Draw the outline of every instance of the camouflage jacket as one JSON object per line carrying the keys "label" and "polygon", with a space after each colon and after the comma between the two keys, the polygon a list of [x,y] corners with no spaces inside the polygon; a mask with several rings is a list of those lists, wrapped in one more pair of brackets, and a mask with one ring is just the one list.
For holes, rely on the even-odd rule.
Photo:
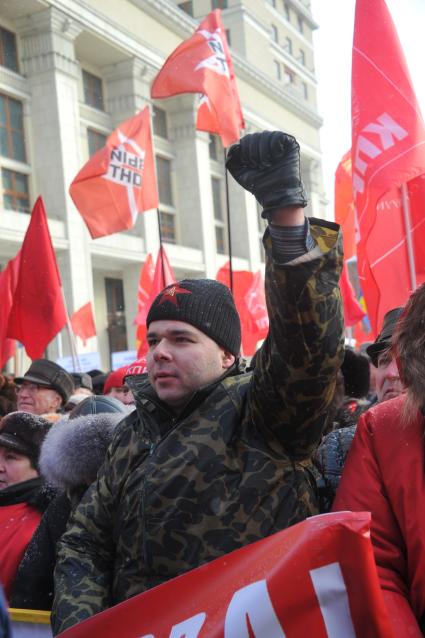
{"label": "camouflage jacket", "polygon": [[311,219],[311,232],[317,244],[315,250],[290,264],[280,265],[273,261],[271,239],[266,230],[265,241],[267,256],[266,293],[271,329],[251,373],[227,375],[208,388],[202,389],[178,417],[170,412],[147,383],[141,383],[137,393],[137,409],[118,428],[97,481],[84,496],[60,545],[55,575],[56,596],[53,608],[53,629],[58,632],[102,610],[197,566],[300,521],[317,512],[315,482],[310,469],[310,458],[320,439],[334,391],[336,375],[343,356],[343,325],[338,280],[342,257],[337,225]]}

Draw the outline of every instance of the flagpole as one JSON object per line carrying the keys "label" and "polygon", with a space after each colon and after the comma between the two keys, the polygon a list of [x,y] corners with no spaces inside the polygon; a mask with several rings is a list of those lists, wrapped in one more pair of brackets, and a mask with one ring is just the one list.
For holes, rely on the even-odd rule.
{"label": "flagpole", "polygon": [[412,234],[410,212],[410,207],[408,191],[406,182],[401,185],[402,204],[404,221],[406,236],[406,243],[408,256],[410,279],[412,291],[414,291],[417,287],[414,250],[412,238]]}
{"label": "flagpole", "polygon": [[160,246],[160,252],[162,267],[163,288],[165,288],[166,283],[165,280],[164,258],[163,253],[163,244],[161,227],[160,214],[159,208],[157,208],[157,215],[158,227]]}
{"label": "flagpole", "polygon": [[230,289],[233,294],[233,278],[232,255],[231,227],[230,224],[230,209],[229,194],[228,175],[226,165],[226,150],[224,147],[224,165],[225,179],[226,201],[227,217],[228,239],[229,267],[229,271]]}
{"label": "flagpole", "polygon": [[63,299],[66,318],[66,325],[67,331],[70,347],[71,356],[73,361],[73,366],[75,371],[81,371],[81,367],[79,359],[76,345],[74,335],[73,333],[68,310],[64,293],[63,287],[61,285],[61,290]]}

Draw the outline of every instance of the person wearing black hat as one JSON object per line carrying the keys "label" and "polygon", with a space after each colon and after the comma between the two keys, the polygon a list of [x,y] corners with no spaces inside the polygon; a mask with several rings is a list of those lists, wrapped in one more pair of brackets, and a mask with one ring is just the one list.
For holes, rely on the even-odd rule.
{"label": "person wearing black hat", "polygon": [[366,352],[370,358],[375,369],[375,390],[378,403],[397,397],[405,391],[404,385],[401,379],[395,358],[390,346],[392,337],[398,321],[403,311],[403,307],[398,307],[387,312],[384,317],[381,331],[375,341],[366,348]]}
{"label": "person wearing black hat", "polygon": [[42,515],[54,495],[43,487],[43,482],[39,475],[38,461],[42,442],[52,424],[38,416],[21,412],[7,414],[2,420],[0,430],[0,581],[4,586],[7,597],[9,595],[20,561],[38,525]]}
{"label": "person wearing black hat", "polygon": [[21,377],[14,378],[14,381],[17,386],[17,410],[34,414],[40,415],[59,412],[66,403],[73,392],[74,388],[74,383],[70,374],[63,368],[52,361],[45,359],[36,359],[31,364],[26,373]]}
{"label": "person wearing black hat", "polygon": [[85,494],[59,544],[52,618],[55,634],[97,612],[222,555],[293,524],[318,511],[310,458],[325,426],[343,353],[343,324],[338,281],[342,258],[338,227],[334,223],[305,219],[303,208],[308,204],[300,175],[299,146],[295,138],[283,132],[266,132],[247,135],[229,151],[226,166],[236,181],[256,197],[269,221],[264,240],[267,257],[266,292],[270,322],[270,333],[258,353],[254,371],[245,375],[240,368],[241,325],[230,289],[216,281],[185,279],[166,287],[153,302],[147,317],[147,375],[128,375],[125,380],[135,396],[136,408],[118,427],[96,482]]}

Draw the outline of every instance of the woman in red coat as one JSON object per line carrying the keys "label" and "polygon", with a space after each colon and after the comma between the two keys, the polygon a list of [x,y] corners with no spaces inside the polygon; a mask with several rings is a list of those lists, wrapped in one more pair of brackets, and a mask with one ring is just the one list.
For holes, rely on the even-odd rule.
{"label": "woman in red coat", "polygon": [[0,581],[4,587],[6,595],[9,596],[11,587],[15,578],[18,567],[26,548],[31,539],[48,504],[53,495],[44,486],[37,467],[41,444],[50,427],[51,423],[40,417],[22,412],[15,412],[7,415],[2,419],[0,427]]}
{"label": "woman in red coat", "polygon": [[421,285],[410,298],[393,337],[393,348],[397,358],[402,379],[407,389],[407,394],[379,404],[361,416],[332,510],[372,511],[371,537],[381,584],[396,638],[416,638],[424,635],[425,627],[425,420],[423,412],[425,407],[425,285]]}

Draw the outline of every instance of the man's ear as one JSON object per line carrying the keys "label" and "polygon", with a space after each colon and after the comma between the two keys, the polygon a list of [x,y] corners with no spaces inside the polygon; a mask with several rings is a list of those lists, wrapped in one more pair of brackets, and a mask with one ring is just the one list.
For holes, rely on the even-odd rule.
{"label": "man's ear", "polygon": [[228,369],[234,364],[236,357],[232,354],[226,350],[222,350],[222,365],[223,369]]}

